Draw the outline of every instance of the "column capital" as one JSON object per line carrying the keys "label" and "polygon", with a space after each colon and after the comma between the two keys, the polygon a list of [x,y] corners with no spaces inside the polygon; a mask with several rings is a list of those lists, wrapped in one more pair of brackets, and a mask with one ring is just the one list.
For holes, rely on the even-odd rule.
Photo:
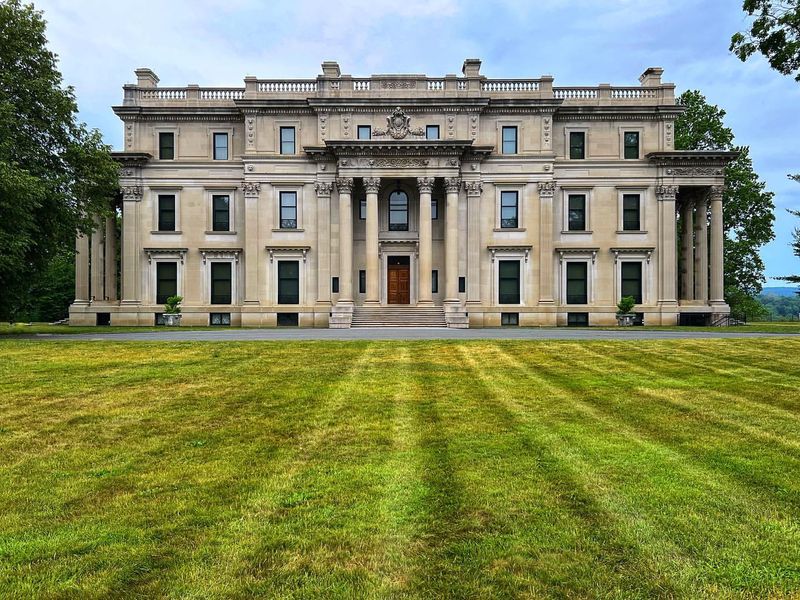
{"label": "column capital", "polygon": [[678,186],[670,185],[660,185],[656,187],[656,194],[657,200],[662,201],[674,201],[678,192]]}
{"label": "column capital", "polygon": [[349,194],[352,192],[353,184],[353,178],[342,177],[336,179],[336,186],[339,192]]}
{"label": "column capital", "polygon": [[434,178],[430,177],[418,177],[417,182],[418,188],[421,193],[431,193],[434,183]]}
{"label": "column capital", "polygon": [[127,186],[123,186],[121,190],[124,201],[141,201],[143,194],[143,187],[138,185],[131,185]]}
{"label": "column capital", "polygon": [[538,184],[539,197],[548,197],[553,198],[555,191],[555,181],[539,181]]}
{"label": "column capital", "polygon": [[707,195],[706,197],[709,202],[722,201],[724,190],[724,186],[710,186],[707,191]]}
{"label": "column capital", "polygon": [[260,190],[260,182],[253,182],[245,181],[242,183],[242,187],[245,197],[258,197]]}
{"label": "column capital", "polygon": [[466,190],[468,196],[477,196],[481,195],[483,189],[481,180],[475,180],[473,181],[465,181],[464,186]]}
{"label": "column capital", "polygon": [[447,193],[458,192],[461,186],[461,179],[458,177],[449,177],[444,180],[446,191]]}
{"label": "column capital", "polygon": [[315,183],[315,190],[318,196],[323,197],[330,196],[333,188],[333,182],[319,181]]}
{"label": "column capital", "polygon": [[381,179],[378,177],[364,177],[363,181],[366,193],[377,193],[379,190]]}

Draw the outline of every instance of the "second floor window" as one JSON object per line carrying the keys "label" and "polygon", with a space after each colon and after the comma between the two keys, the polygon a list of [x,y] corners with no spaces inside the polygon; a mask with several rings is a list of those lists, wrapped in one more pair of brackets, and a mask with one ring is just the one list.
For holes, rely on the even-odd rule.
{"label": "second floor window", "polygon": [[371,126],[367,125],[359,125],[357,129],[357,138],[360,140],[367,140],[371,139]]}
{"label": "second floor window", "polygon": [[213,155],[214,160],[228,160],[228,133],[213,133],[214,148]]}
{"label": "second floor window", "polygon": [[640,153],[639,144],[640,146],[639,132],[624,132],[624,159],[638,159]]}
{"label": "second floor window", "polygon": [[175,157],[175,137],[173,132],[159,132],[159,159],[164,160],[173,160]]}
{"label": "second floor window", "polygon": [[212,210],[213,214],[212,223],[212,231],[230,231],[230,201],[228,195],[214,195],[212,198]]}
{"label": "second floor window", "polygon": [[297,192],[283,191],[280,194],[280,229],[297,229]]}
{"label": "second floor window", "polygon": [[405,192],[398,190],[390,194],[389,203],[389,231],[408,231],[408,198]]}
{"label": "second floor window", "polygon": [[502,129],[502,154],[517,154],[517,126],[504,126]]}
{"label": "second floor window", "polygon": [[640,198],[639,194],[623,194],[623,231],[641,231],[640,214]]}
{"label": "second floor window", "polygon": [[586,228],[586,197],[582,194],[570,194],[568,197],[568,231],[584,231]]}
{"label": "second floor window", "polygon": [[295,143],[295,127],[280,127],[280,154],[291,155],[296,154]]}
{"label": "second floor window", "polygon": [[438,140],[440,137],[440,131],[438,125],[426,125],[426,139],[431,140]]}
{"label": "second floor window", "polygon": [[570,132],[569,137],[569,155],[570,159],[585,159],[585,132]]}
{"label": "second floor window", "polygon": [[518,191],[501,191],[500,224],[501,228],[518,228],[519,224],[518,213]]}
{"label": "second floor window", "polygon": [[587,274],[588,268],[586,262],[566,262],[566,304],[586,304],[588,300],[587,287]]}
{"label": "second floor window", "polygon": [[176,231],[176,200],[174,195],[158,195],[158,231]]}

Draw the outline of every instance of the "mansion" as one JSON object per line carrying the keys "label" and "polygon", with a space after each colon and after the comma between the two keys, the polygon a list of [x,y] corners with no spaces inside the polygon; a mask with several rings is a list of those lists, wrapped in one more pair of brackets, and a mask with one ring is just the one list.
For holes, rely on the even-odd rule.
{"label": "mansion", "polygon": [[481,60],[467,59],[460,75],[386,74],[363,78],[342,74],[336,62],[326,62],[315,79],[261,79],[247,76],[241,88],[162,87],[151,69],[137,69],[137,83],[123,86],[124,101],[114,109],[124,126],[124,151],[113,153],[120,164],[120,193],[115,206],[122,219],[98,219],[94,234],[77,238],[75,302],[70,306],[70,325],[152,325],[161,322],[167,297],[182,295],[182,325],[337,327],[399,325],[466,327],[583,325],[615,325],[616,304],[622,296],[634,296],[637,319],[647,325],[708,324],[730,312],[723,298],[723,169],[736,153],[674,150],[675,120],[684,109],[675,104],[674,84],[661,82],[662,68],[647,68],[636,86],[555,87],[552,75],[528,79],[490,79],[480,73]]}

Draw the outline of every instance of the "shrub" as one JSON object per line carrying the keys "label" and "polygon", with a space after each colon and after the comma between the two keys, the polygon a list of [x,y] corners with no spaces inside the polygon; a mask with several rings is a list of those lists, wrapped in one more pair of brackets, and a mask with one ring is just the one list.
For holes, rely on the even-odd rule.
{"label": "shrub", "polygon": [[623,296],[617,305],[618,313],[623,314],[631,313],[635,305],[635,299],[631,296]]}
{"label": "shrub", "polygon": [[168,297],[165,306],[164,310],[166,314],[177,314],[181,313],[180,303],[182,302],[183,298],[177,295]]}

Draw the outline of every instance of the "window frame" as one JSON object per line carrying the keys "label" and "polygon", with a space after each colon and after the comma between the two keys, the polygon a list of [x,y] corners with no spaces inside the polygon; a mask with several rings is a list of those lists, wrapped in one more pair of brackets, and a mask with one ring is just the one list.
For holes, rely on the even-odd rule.
{"label": "window frame", "polygon": [[[372,140],[372,125],[362,125],[356,125],[356,130],[357,140]],[[366,129],[367,137],[362,137],[362,131]]]}
{"label": "window frame", "polygon": [[152,296],[154,304],[161,305],[166,304],[166,297],[163,302],[159,300],[159,267],[163,264],[175,264],[175,295],[182,295],[182,284],[181,280],[182,270],[181,268],[182,262],[180,258],[166,257],[152,257],[153,271],[153,289]]}
{"label": "window frame", "polygon": [[568,306],[567,299],[567,268],[566,263],[573,262],[582,262],[586,264],[587,276],[587,301],[586,305],[595,305],[595,292],[597,275],[596,262],[599,248],[557,248],[556,251],[559,256],[558,267],[559,278],[558,297],[558,301],[561,306]]}
{"label": "window frame", "polygon": [[431,294],[439,294],[439,269],[432,269],[431,274]]}
{"label": "window frame", "polygon": [[359,217],[358,217],[360,221],[365,221],[367,216],[367,202],[366,197],[359,198]]}
{"label": "window frame", "polygon": [[[629,126],[627,127],[619,127],[619,156],[621,160],[639,160],[643,157],[644,139],[644,127]],[[635,158],[627,158],[625,148],[626,148],[625,139],[626,133],[638,133],[638,156]]]}
{"label": "window frame", "polygon": [[[441,140],[441,127],[437,124],[427,124],[425,127],[425,140]],[[432,137],[428,134],[432,129],[436,129],[436,137]]]}
{"label": "window frame", "polygon": [[439,200],[436,198],[431,198],[431,220],[439,220]]}
{"label": "window frame", "polygon": [[[632,295],[637,305],[643,304],[645,296],[644,291],[645,270],[644,263],[641,259],[626,259],[619,259],[619,298],[620,300],[623,296]],[[634,294],[626,294],[624,289],[626,281],[631,281],[631,278],[625,279],[625,266],[638,266],[638,284],[639,290],[638,297]]]}
{"label": "window frame", "polygon": [[[230,131],[226,131],[212,130],[211,135],[211,142],[212,160],[217,161],[227,161],[231,160],[231,142],[232,136]],[[225,157],[221,158],[217,156],[217,136],[224,136],[226,141],[225,144]]]}
{"label": "window frame", "polygon": [[[519,154],[519,125],[513,124],[500,124],[500,146],[502,155],[515,155]],[[513,152],[506,151],[506,131],[514,130],[514,147]]]}
{"label": "window frame", "polygon": [[[491,257],[491,297],[494,306],[501,306],[499,294],[500,281],[499,264],[500,261],[513,261],[519,263],[519,304],[502,304],[502,306],[525,306],[528,299],[528,291],[527,289],[531,276],[529,272],[529,258],[533,246],[510,247],[497,244],[497,246],[489,246]],[[532,300],[535,301],[535,293]]]}
{"label": "window frame", "polygon": [[[403,190],[404,189],[397,188],[388,195],[388,206],[387,217],[388,231],[395,231],[406,232],[411,230],[410,227],[411,216],[410,211],[410,201],[408,193]],[[402,194],[405,199],[405,210],[400,210],[392,207],[392,197],[396,194]],[[401,223],[393,224],[392,218],[395,213],[405,213],[405,222]],[[404,227],[399,227],[396,225],[404,225]]]}
{"label": "window frame", "polygon": [[[569,233],[586,233],[590,231],[588,225],[588,195],[586,192],[573,190],[565,190],[565,207],[566,215],[565,224],[566,226],[564,230]],[[583,224],[582,228],[573,228],[572,215],[572,209],[571,205],[573,198],[580,198],[583,200],[583,206],[582,210],[583,214]]]}
{"label": "window frame", "polygon": [[358,294],[366,294],[366,270],[361,268],[358,272]]}
{"label": "window frame", "polygon": [[[617,186],[618,196],[618,203],[617,234],[644,234],[648,232],[645,227],[646,221],[646,207],[648,195],[648,189],[644,187],[624,186]],[[624,209],[625,197],[633,195],[638,195],[639,199],[639,229],[625,229]]]}
{"label": "window frame", "polygon": [[[155,231],[159,233],[169,233],[173,234],[179,232],[178,225],[178,201],[176,193],[160,193],[156,193],[156,205],[155,209],[156,213]],[[162,227],[162,198],[167,199],[166,198],[171,197],[173,203],[172,212],[172,229],[167,229]]]}
{"label": "window frame", "polygon": [[[517,258],[501,258],[497,260],[497,305],[512,305],[517,306],[521,304],[522,294],[522,261]],[[502,283],[504,279],[502,274],[503,265],[516,265],[516,283],[517,287],[516,294],[516,301],[504,300],[502,294]],[[506,277],[505,279],[508,280],[512,278]]]}
{"label": "window frame", "polygon": [[[569,259],[565,261],[564,272],[564,279],[565,283],[564,290],[564,304],[569,305],[585,305],[589,304],[589,280],[590,276],[589,272],[590,268],[588,262],[584,260],[575,260]],[[570,281],[575,281],[575,278],[570,279],[570,266],[583,265],[584,273],[584,296],[585,298],[583,302],[576,302],[570,301],[569,285]]]}
{"label": "window frame", "polygon": [[[504,230],[517,230],[521,229],[520,225],[521,221],[520,198],[520,194],[521,190],[517,189],[498,189],[498,209],[499,213],[498,218],[497,229]],[[512,226],[508,225],[504,225],[504,221],[511,220],[503,218],[504,198],[505,194],[514,194],[515,224]]]}
{"label": "window frame", "polygon": [[[586,160],[588,155],[588,129],[584,128],[565,128],[566,151],[565,153],[568,160]],[[577,134],[581,135],[583,139],[582,152],[582,156],[578,157],[573,157],[573,151],[572,136]]]}
{"label": "window frame", "polygon": [[[302,273],[301,264],[301,260],[294,258],[281,258],[276,261],[276,276],[277,280],[276,291],[276,304],[283,305],[290,305],[295,306],[301,304],[301,279]],[[296,268],[296,302],[287,301],[295,298],[292,297],[287,300],[281,300],[281,282],[291,278],[281,276],[282,268],[289,265],[294,265]]]}
{"label": "window frame", "polygon": [[[297,125],[292,124],[278,125],[278,150],[280,155],[289,156],[296,156],[298,145],[297,141],[298,137],[298,129]],[[284,152],[284,143],[290,143],[288,142],[284,142],[284,131],[289,131],[290,129],[293,133],[292,146],[292,152]]]}
{"label": "window frame", "polygon": [[[232,230],[232,201],[231,194],[227,193],[211,193],[211,209],[212,213],[211,218],[211,231],[214,233],[230,233]],[[226,228],[222,229],[217,229],[217,212],[216,201],[221,198],[225,198],[227,202],[226,211]]]}
{"label": "window frame", "polygon": [[[210,259],[208,262],[208,291],[209,305],[220,306],[229,306],[235,304],[235,273],[234,261],[230,259]],[[230,276],[229,282],[230,288],[230,302],[214,302],[214,273],[215,267],[228,264]]]}
{"label": "window frame", "polygon": [[[158,128],[155,130],[156,142],[156,148],[159,161],[166,160],[175,161],[178,154],[177,149],[177,143],[178,133],[176,129],[166,129]],[[162,135],[172,135],[172,157],[167,158],[162,156]]]}
{"label": "window frame", "polygon": [[[299,219],[298,196],[297,191],[291,190],[280,190],[278,193],[278,221],[279,229],[283,231],[287,230],[292,231],[299,229]],[[294,214],[294,219],[284,217],[284,208],[288,211],[293,210]],[[293,206],[288,203],[290,198],[292,198]],[[286,197],[287,204],[283,204]],[[290,225],[293,220],[294,226]]]}

